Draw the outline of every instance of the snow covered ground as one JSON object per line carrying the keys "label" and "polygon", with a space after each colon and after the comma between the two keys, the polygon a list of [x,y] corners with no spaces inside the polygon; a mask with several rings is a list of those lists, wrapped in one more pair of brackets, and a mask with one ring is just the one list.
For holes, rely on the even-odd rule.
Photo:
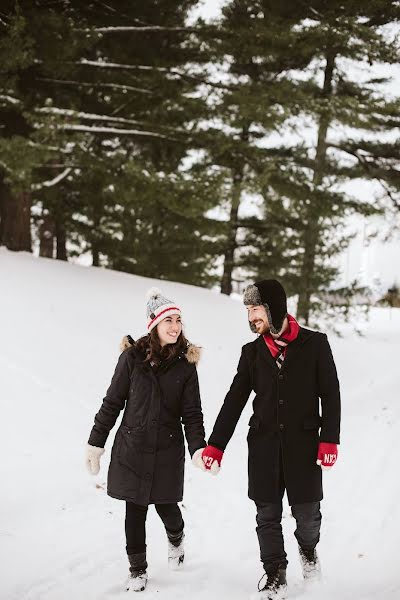
{"label": "snow covered ground", "polygon": [[[104,490],[113,431],[97,478],[87,475],[83,454],[95,412],[99,407],[117,360],[119,339],[128,331],[135,338],[145,331],[145,291],[155,284],[183,307],[187,336],[205,348],[199,374],[208,435],[234,373],[242,344],[252,339],[241,303],[206,290],[33,257],[0,249],[0,395],[1,406],[0,465],[0,600],[94,600],[127,598],[123,586],[127,573],[123,527],[124,503],[108,498]],[[322,539],[319,546],[324,582],[307,592],[303,589],[289,506],[285,507],[284,528],[287,542],[289,597],[313,600],[398,600],[400,596],[399,546],[400,532],[399,474],[400,444],[399,362],[400,350],[400,310],[374,309],[365,337],[331,338],[341,382],[343,402],[343,431],[338,464],[325,477]],[[254,598],[257,582],[262,573],[255,530],[255,510],[247,496],[246,437],[250,400],[226,453],[220,476],[213,478],[187,465],[183,511],[186,524],[186,564],[183,572],[169,573],[166,562],[167,545],[163,528],[153,508],[149,510],[148,527],[149,583],[143,599],[239,600]]]}

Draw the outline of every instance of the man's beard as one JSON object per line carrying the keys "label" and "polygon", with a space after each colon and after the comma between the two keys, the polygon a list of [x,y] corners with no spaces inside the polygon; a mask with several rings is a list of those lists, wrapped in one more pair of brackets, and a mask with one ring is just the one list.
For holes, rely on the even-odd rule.
{"label": "man's beard", "polygon": [[270,332],[270,328],[268,324],[263,323],[263,329],[262,331],[258,331],[254,322],[250,322],[250,328],[252,332],[261,335],[265,335],[269,333]]}

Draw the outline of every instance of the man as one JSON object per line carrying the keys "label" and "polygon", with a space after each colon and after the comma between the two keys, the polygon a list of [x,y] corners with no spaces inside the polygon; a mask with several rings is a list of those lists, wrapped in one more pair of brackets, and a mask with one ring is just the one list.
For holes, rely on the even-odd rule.
{"label": "man", "polygon": [[248,437],[248,457],[249,497],[255,502],[257,510],[257,531],[261,558],[266,574],[266,582],[259,587],[263,598],[272,600],[285,597],[287,561],[281,527],[282,500],[285,490],[297,525],[295,534],[298,544],[304,578],[317,577],[320,570],[316,547],[320,537],[322,486],[321,468],[331,468],[337,459],[340,423],[340,394],[337,373],[326,334],[300,327],[294,318],[287,314],[286,290],[274,279],[261,281],[245,288],[244,298],[251,330],[259,335],[256,340],[243,346],[237,372],[218,416],[207,447],[201,452],[205,467],[215,473],[219,471],[223,454],[251,392],[256,392]]}

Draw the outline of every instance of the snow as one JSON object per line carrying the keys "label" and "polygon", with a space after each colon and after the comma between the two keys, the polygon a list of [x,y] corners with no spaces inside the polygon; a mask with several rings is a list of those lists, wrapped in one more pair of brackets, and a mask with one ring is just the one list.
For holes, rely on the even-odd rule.
{"label": "snow", "polygon": [[100,60],[94,61],[86,59],[82,59],[75,64],[106,68],[130,69],[150,71],[169,72],[173,72],[177,70],[173,69],[170,69],[166,67],[160,67],[149,65],[140,65],[117,63],[109,62],[105,60]]}
{"label": "snow", "polygon": [[67,167],[59,174],[51,180],[48,180],[43,182],[39,184],[33,184],[30,189],[37,190],[38,190],[44,187],[51,187],[58,184],[63,179],[68,176],[72,169],[73,168]]}
{"label": "snow", "polygon": [[[2,423],[0,477],[2,483],[0,539],[0,598],[10,600],[126,599],[124,585],[128,571],[124,545],[124,503],[107,497],[105,490],[106,475],[114,431],[108,441],[99,476],[91,477],[84,466],[84,451],[90,429],[116,363],[120,338],[128,332],[135,338],[145,331],[145,292],[154,285],[182,306],[188,338],[204,347],[199,375],[208,436],[235,371],[242,344],[252,339],[241,303],[207,290],[95,268],[89,268],[0,249],[0,332],[0,391]],[[323,527],[319,550],[324,580],[306,593],[303,587],[289,507],[285,504],[283,524],[289,561],[288,574],[289,598],[316,600],[397,600],[400,596],[400,575],[398,567],[399,524],[398,479],[400,420],[398,396],[398,360],[400,348],[400,310],[374,309],[365,336],[330,337],[340,376],[343,400],[343,431],[338,463],[324,476]],[[211,477],[187,463],[183,512],[186,525],[186,562],[182,573],[167,570],[167,541],[160,520],[151,506],[148,519],[149,584],[142,598],[149,600],[208,600],[256,598],[256,585],[263,572],[259,561],[254,504],[247,498],[246,435],[251,406],[249,402],[227,449],[219,477]]]}
{"label": "snow", "polygon": [[36,112],[60,115],[89,120],[99,120],[117,122],[119,123],[136,124],[140,123],[140,121],[134,120],[118,117],[88,113],[80,111],[76,111],[71,109],[65,109],[53,107],[42,107],[37,109],[36,108]]}
{"label": "snow", "polygon": [[88,132],[93,133],[99,133],[131,135],[148,136],[160,138],[164,139],[168,139],[167,136],[162,135],[157,133],[140,130],[117,128],[94,126],[88,126],[73,124],[67,124],[57,124],[57,129],[60,129],[70,131]]}

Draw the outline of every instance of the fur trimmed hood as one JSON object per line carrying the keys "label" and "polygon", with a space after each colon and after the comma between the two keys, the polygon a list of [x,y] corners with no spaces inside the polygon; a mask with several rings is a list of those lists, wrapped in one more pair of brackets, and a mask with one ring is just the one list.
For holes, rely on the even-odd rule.
{"label": "fur trimmed hood", "polygon": [[[200,361],[202,348],[193,344],[189,343],[186,350],[185,355],[186,358],[189,363],[197,365]],[[120,351],[123,352],[128,349],[135,346],[135,342],[130,335],[125,335],[122,339],[120,343]]]}

